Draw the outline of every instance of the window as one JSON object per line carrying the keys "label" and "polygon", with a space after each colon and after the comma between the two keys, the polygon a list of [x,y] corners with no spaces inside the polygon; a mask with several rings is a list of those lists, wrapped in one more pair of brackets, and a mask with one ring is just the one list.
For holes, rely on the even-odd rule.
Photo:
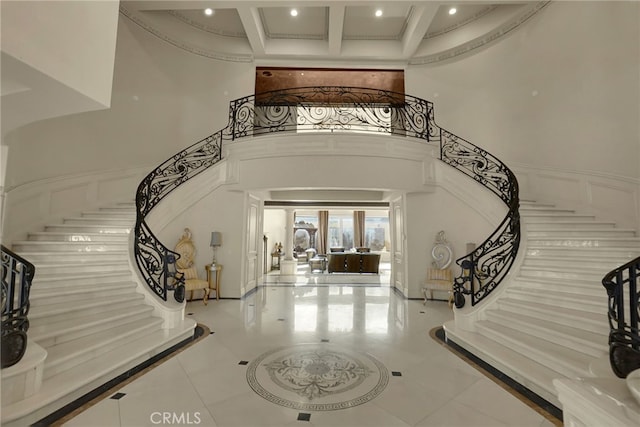
{"label": "window", "polygon": [[343,247],[347,250],[354,247],[353,211],[346,211],[342,212],[338,211],[329,211],[328,244],[329,248],[334,247]]}
{"label": "window", "polygon": [[387,251],[390,247],[389,232],[389,222],[388,213],[385,211],[365,211],[365,231],[364,242],[365,246],[371,248],[372,251],[382,251],[386,247]]}

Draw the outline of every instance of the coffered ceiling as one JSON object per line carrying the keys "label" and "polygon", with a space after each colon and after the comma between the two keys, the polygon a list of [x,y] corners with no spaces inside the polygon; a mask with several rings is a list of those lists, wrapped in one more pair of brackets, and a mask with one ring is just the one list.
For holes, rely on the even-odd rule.
{"label": "coffered ceiling", "polygon": [[388,62],[397,64],[438,62],[464,54],[495,42],[525,22],[548,3],[547,1],[471,1],[463,0],[455,2],[423,1],[358,1],[271,0],[197,1],[184,0],[168,1],[121,1],[120,6],[121,13],[146,30],[169,43],[198,55],[228,61],[273,63],[280,61],[367,62]]}

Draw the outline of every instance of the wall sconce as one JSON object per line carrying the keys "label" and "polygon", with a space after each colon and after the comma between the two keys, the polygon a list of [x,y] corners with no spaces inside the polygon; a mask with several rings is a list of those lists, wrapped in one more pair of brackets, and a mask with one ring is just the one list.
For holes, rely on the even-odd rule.
{"label": "wall sconce", "polygon": [[212,265],[216,265],[216,250],[218,246],[221,246],[222,240],[221,233],[219,232],[212,232],[211,235],[211,240],[210,245],[213,249],[213,254]]}

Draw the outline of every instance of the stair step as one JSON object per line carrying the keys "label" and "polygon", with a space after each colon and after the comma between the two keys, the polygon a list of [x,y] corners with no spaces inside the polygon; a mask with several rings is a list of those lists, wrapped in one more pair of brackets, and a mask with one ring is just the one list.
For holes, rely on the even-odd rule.
{"label": "stair step", "polygon": [[548,291],[541,293],[534,289],[510,286],[506,291],[510,298],[528,301],[534,301],[552,306],[557,306],[562,309],[567,308],[571,308],[600,313],[607,310],[608,306],[608,298],[606,294],[594,296],[592,295],[576,295],[575,293],[563,292],[560,290]]}
{"label": "stair step", "polygon": [[139,305],[137,306],[115,307],[108,311],[90,314],[79,317],[70,318],[53,322],[47,320],[30,322],[29,337],[43,347],[47,347],[76,339],[85,336],[90,335],[121,324],[152,316],[153,307]]}
{"label": "stair step", "polygon": [[486,311],[487,319],[493,322],[516,328],[523,333],[561,345],[581,352],[595,358],[601,357],[607,354],[609,350],[608,343],[608,334],[600,334],[575,328],[569,327],[562,323],[558,323],[548,319],[544,319],[492,309]]}
{"label": "stair step", "polygon": [[610,270],[602,268],[599,269],[595,268],[571,269],[572,270],[560,267],[546,267],[542,269],[536,266],[527,266],[523,265],[520,269],[519,276],[527,278],[533,277],[556,278],[561,278],[586,281],[590,283],[599,282]]}
{"label": "stair step", "polygon": [[543,230],[564,230],[568,231],[574,229],[588,230],[593,229],[605,229],[609,230],[616,229],[616,223],[614,222],[587,220],[579,221],[581,220],[569,221],[571,220],[563,221],[552,221],[527,218],[523,220],[523,224],[528,231]]}
{"label": "stair step", "polygon": [[75,217],[71,217],[63,219],[63,224],[74,225],[102,225],[100,226],[108,225],[127,226],[132,227],[135,222],[133,219],[125,218],[127,219],[114,218],[107,216],[103,217],[95,217],[91,218]]}
{"label": "stair step", "polygon": [[81,265],[87,263],[94,263],[97,261],[113,263],[118,262],[126,262],[130,259],[128,251],[118,251],[112,250],[105,252],[32,252],[24,251],[19,253],[35,265],[37,270],[40,263],[59,263],[67,265],[76,264]]}
{"label": "stair step", "polygon": [[574,248],[572,247],[526,244],[526,256],[545,256],[554,257],[561,256],[580,257],[599,258],[604,259],[604,258],[620,260],[622,264],[629,260],[633,259],[639,255],[640,251],[632,248],[616,248],[586,247]]}
{"label": "stair step", "polygon": [[46,264],[37,264],[36,277],[40,274],[45,275],[54,275],[65,274],[76,275],[82,273],[108,273],[116,271],[125,271],[130,272],[129,262],[113,262],[109,263],[91,262],[85,262],[83,263],[68,263]]}
{"label": "stair step", "polygon": [[122,308],[136,305],[145,300],[143,295],[138,293],[134,292],[120,293],[99,299],[93,298],[85,300],[81,303],[78,301],[64,301],[60,303],[45,304],[35,307],[30,311],[29,316],[30,323],[35,324],[45,321],[53,323],[76,317],[81,317],[86,315],[110,311],[114,307],[118,307]]}
{"label": "stair step", "polygon": [[524,259],[523,265],[530,267],[545,268],[549,267],[552,268],[585,269],[589,269],[606,270],[607,272],[621,265],[621,260],[612,258],[606,259],[584,257],[568,256],[549,257],[543,256],[529,256]]}
{"label": "stair step", "polygon": [[518,330],[487,320],[476,322],[476,327],[482,335],[502,344],[524,355],[529,357],[569,378],[577,378],[586,376],[590,376],[589,367],[593,359],[591,356],[585,354],[556,344],[549,341],[525,334]]}
{"label": "stair step", "polygon": [[562,238],[571,238],[575,237],[592,238],[629,237],[636,237],[636,232],[632,229],[608,228],[597,228],[584,228],[562,229],[533,230],[529,229],[527,233],[527,238],[548,237],[555,237],[562,236]]}
{"label": "stair step", "polygon": [[466,349],[522,385],[558,407],[562,407],[557,397],[552,380],[563,376],[549,367],[544,366],[537,361],[513,350],[509,347],[474,332],[469,332],[456,327],[453,320],[445,323],[444,327],[447,339]]}
{"label": "stair step", "polygon": [[68,232],[35,232],[33,233],[29,233],[27,239],[34,242],[79,242],[121,242],[126,244],[129,240],[129,233],[96,233],[86,232],[82,233]]}
{"label": "stair step", "polygon": [[33,287],[30,293],[30,302],[32,311],[38,307],[50,304],[57,304],[67,302],[82,302],[85,300],[100,299],[108,297],[115,294],[131,293],[135,293],[136,285],[133,281],[125,282],[121,282],[109,283],[108,286],[92,287],[70,287],[59,289],[38,289],[36,292]]}
{"label": "stair step", "polygon": [[49,224],[44,227],[44,232],[83,233],[117,234],[125,233],[129,234],[134,224],[116,225],[94,224],[85,224],[81,225],[77,224]]}
{"label": "stair step", "polygon": [[85,286],[90,289],[97,287],[102,288],[110,286],[116,283],[132,281],[132,273],[128,270],[112,271],[98,275],[87,273],[69,274],[68,272],[57,275],[53,274],[47,274],[37,271],[32,284],[30,295],[37,294],[41,292],[54,292],[67,290],[72,291],[76,291]]}
{"label": "stair step", "polygon": [[589,220],[594,220],[596,219],[595,215],[589,214],[578,214],[570,212],[525,212],[520,215],[527,221],[530,219],[541,219],[561,221]]}
{"label": "stair step", "polygon": [[109,381],[186,339],[192,338],[195,324],[191,319],[185,319],[181,324],[174,328],[153,331],[141,338],[122,346],[116,347],[70,369],[44,380],[39,391],[25,399],[11,405],[3,406],[2,419],[3,424],[13,420],[15,425],[30,425],[70,403]]}
{"label": "stair step", "polygon": [[585,236],[584,238],[573,236],[565,236],[558,235],[551,237],[527,237],[528,244],[544,246],[572,248],[618,248],[622,247],[627,248],[633,248],[640,251],[640,237],[593,237]]}
{"label": "stair step", "polygon": [[558,208],[554,206],[527,205],[528,206],[520,206],[519,211],[522,215],[537,214],[537,213],[544,214],[569,214],[574,215],[576,210],[568,209]]}
{"label": "stair step", "polygon": [[85,211],[81,213],[81,218],[103,218],[107,217],[113,219],[118,219],[135,220],[136,216],[136,212],[131,210],[113,211],[99,210],[97,211]]}
{"label": "stair step", "polygon": [[539,292],[561,291],[567,293],[583,295],[597,296],[606,295],[606,291],[600,282],[586,282],[567,279],[559,279],[557,278],[552,280],[544,278],[528,277],[517,276],[509,289],[516,288],[530,289]]}
{"label": "stair step", "polygon": [[556,321],[561,322],[568,326],[589,331],[608,334],[609,330],[608,318],[606,312],[606,307],[601,314],[577,309],[565,308],[560,309],[556,306],[551,306],[535,302],[514,299],[507,297],[503,297],[498,300],[498,307],[503,310],[534,317],[540,317],[548,319],[552,318]]}
{"label": "stair step", "polygon": [[43,376],[45,380],[66,370],[73,368],[110,350],[115,346],[127,345],[156,330],[160,330],[162,325],[162,319],[154,317],[148,317],[111,328],[97,333],[64,343],[47,347],[47,357]]}
{"label": "stair step", "polygon": [[16,253],[39,252],[83,252],[81,253],[98,252],[103,253],[107,251],[127,251],[128,247],[128,242],[84,242],[30,241],[18,241],[13,243],[12,248]]}

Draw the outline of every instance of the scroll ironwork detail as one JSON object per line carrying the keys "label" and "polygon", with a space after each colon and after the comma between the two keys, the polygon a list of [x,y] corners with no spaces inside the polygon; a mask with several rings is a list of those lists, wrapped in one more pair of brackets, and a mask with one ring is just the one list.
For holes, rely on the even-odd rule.
{"label": "scroll ironwork detail", "polygon": [[35,273],[35,267],[30,262],[14,253],[4,246],[0,246],[1,268],[1,362],[1,368],[12,366],[19,362],[25,354],[27,346],[27,332],[29,328],[28,312],[30,307],[29,300],[30,290]]}
{"label": "scroll ironwork detail", "polygon": [[281,132],[325,131],[330,132],[368,132],[417,138],[427,142],[440,143],[440,156],[441,160],[469,176],[498,195],[509,207],[509,213],[491,236],[472,253],[456,261],[463,269],[463,275],[455,279],[454,290],[460,308],[464,303],[464,294],[471,294],[474,305],[492,291],[504,278],[513,262],[519,246],[520,230],[518,207],[518,186],[514,175],[501,161],[482,149],[435,125],[433,103],[401,93],[366,88],[326,86],[293,88],[256,94],[239,98],[230,102],[229,122],[225,128],[181,151],[157,167],[142,180],[136,194],[137,217],[135,231],[135,257],[142,276],[152,291],[165,300],[172,286],[167,264],[179,256],[159,241],[145,222],[145,217],[162,199],[185,182],[222,160],[223,141]]}
{"label": "scroll ironwork detail", "polygon": [[520,225],[518,181],[512,171],[501,161],[483,149],[441,128],[441,160],[470,177],[497,195],[507,206],[508,212],[494,232],[472,252],[455,261],[463,271],[454,281],[454,300],[457,307],[462,308],[465,302],[464,294],[471,295],[471,304],[475,305],[495,289],[505,278],[515,260],[519,247],[521,234]]}
{"label": "scroll ironwork detail", "polygon": [[607,292],[608,298],[608,316],[610,328],[609,339],[609,355],[611,368],[618,377],[624,378],[633,371],[640,368],[640,331],[639,327],[640,319],[640,257],[639,257],[611,271],[601,281]]}

